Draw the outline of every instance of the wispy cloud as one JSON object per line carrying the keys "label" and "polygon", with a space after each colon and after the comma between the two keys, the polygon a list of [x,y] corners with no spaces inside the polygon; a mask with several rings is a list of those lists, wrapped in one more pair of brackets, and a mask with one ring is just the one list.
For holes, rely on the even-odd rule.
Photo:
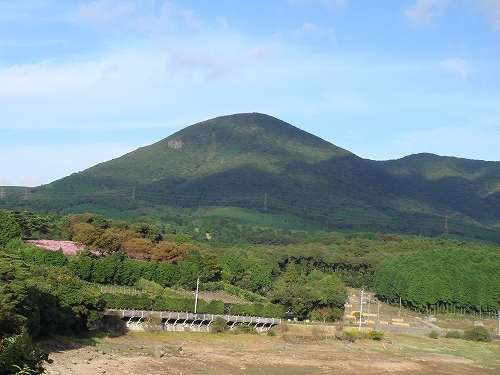
{"label": "wispy cloud", "polygon": [[443,14],[448,1],[446,0],[417,0],[413,7],[404,10],[404,14],[411,23],[416,26],[428,26],[432,25],[435,19]]}
{"label": "wispy cloud", "polygon": [[335,10],[344,8],[348,5],[349,1],[350,0],[289,0],[293,3],[306,4],[317,4],[326,8],[330,10]]}
{"label": "wispy cloud", "polygon": [[90,24],[102,30],[117,34],[125,33],[154,34],[162,35],[166,33],[171,33],[183,29],[200,31],[205,27],[193,11],[179,7],[167,2],[158,5],[153,1],[146,0],[140,1],[108,0],[96,0],[89,3],[81,5],[75,13],[76,20]]}
{"label": "wispy cloud", "polygon": [[474,6],[478,10],[484,13],[485,17],[491,22],[492,28],[496,31],[500,31],[500,1],[496,0],[465,0],[465,2]]}
{"label": "wispy cloud", "polygon": [[86,4],[82,4],[76,13],[83,19],[101,26],[108,26],[127,19],[135,10],[135,5],[130,2],[106,0],[99,0]]}
{"label": "wispy cloud", "polygon": [[173,52],[170,57],[170,66],[174,68],[179,68],[191,78],[196,81],[202,79],[213,79],[225,77],[238,67],[238,61],[229,61],[225,58],[221,56],[216,56],[211,52],[200,50],[194,50],[178,50]]}
{"label": "wispy cloud", "polygon": [[440,71],[452,74],[455,78],[454,81],[458,80],[463,83],[466,79],[467,74],[471,72],[471,69],[468,68],[468,65],[466,60],[459,58],[450,58],[442,61],[438,63],[437,69]]}
{"label": "wispy cloud", "polygon": [[292,32],[291,36],[295,39],[304,37],[323,38],[327,38],[330,42],[334,43],[336,39],[335,38],[335,34],[333,28],[327,28],[321,27],[315,24],[306,22],[302,26],[301,28]]}

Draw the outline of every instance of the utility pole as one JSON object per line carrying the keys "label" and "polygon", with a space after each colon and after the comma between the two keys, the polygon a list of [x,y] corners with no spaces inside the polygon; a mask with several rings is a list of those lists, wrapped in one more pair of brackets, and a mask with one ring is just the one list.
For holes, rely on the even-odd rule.
{"label": "utility pole", "polygon": [[369,318],[370,314],[370,310],[371,298],[370,300],[371,294],[368,294],[368,315],[367,315]]}
{"label": "utility pole", "polygon": [[500,310],[498,310],[498,315],[499,323],[498,332],[500,335]]}
{"label": "utility pole", "polygon": [[362,310],[363,298],[364,288],[360,293],[360,310],[359,321],[359,325],[358,329],[359,331],[361,330],[362,314]]}
{"label": "utility pole", "polygon": [[448,218],[449,217],[445,216],[445,221],[444,234],[449,234],[448,222]]}
{"label": "utility pole", "polygon": [[198,275],[196,287],[195,300],[194,314],[198,313],[197,312],[198,296],[199,286],[199,282],[200,278]]}
{"label": "utility pole", "polygon": [[133,186],[132,193],[132,199],[135,199],[136,188],[134,187]]}
{"label": "utility pole", "polygon": [[402,315],[401,314],[402,303],[401,296],[399,298],[399,307],[398,316]]}

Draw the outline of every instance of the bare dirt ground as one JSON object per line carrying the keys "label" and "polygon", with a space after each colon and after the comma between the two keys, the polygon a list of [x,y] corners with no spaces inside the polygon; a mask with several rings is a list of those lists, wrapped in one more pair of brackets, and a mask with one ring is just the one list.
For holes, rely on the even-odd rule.
{"label": "bare dirt ground", "polygon": [[275,337],[259,334],[239,334],[225,333],[221,334],[176,332],[132,332],[116,337],[101,337],[86,342],[87,346],[76,347],[56,338],[45,344],[54,363],[46,366],[48,375],[100,374],[119,375],[145,375],[168,374],[184,375],[201,374],[361,374],[500,374],[500,342],[486,343],[471,343],[460,340],[445,339],[433,340],[421,335],[389,334],[380,342],[367,340],[351,343],[328,338],[317,339],[311,326],[290,326],[286,333],[278,333]]}
{"label": "bare dirt ground", "polygon": [[[336,327],[325,325],[284,324],[275,328],[276,336],[261,334],[235,334],[227,332],[220,334],[185,332],[131,332],[121,335],[109,336],[98,334],[92,337],[70,339],[57,336],[43,343],[43,349],[49,352],[54,363],[46,366],[48,375],[95,375],[99,374],[118,375],[143,375],[170,374],[174,375],[281,374],[449,374],[457,375],[480,374],[500,374],[500,339],[490,343],[477,343],[454,339],[431,339],[423,334],[433,329],[421,316],[370,299],[365,295],[363,305],[364,329],[400,330],[400,332],[387,332],[383,341],[364,340],[353,343],[334,339]],[[473,320],[436,320],[437,328],[462,329],[473,327]],[[359,295],[353,289],[350,304],[346,309],[346,316],[360,310]],[[498,323],[495,319],[485,319],[484,323],[492,333]],[[359,326],[346,319],[344,330],[355,330]],[[379,323],[385,321],[388,325],[383,326]]]}

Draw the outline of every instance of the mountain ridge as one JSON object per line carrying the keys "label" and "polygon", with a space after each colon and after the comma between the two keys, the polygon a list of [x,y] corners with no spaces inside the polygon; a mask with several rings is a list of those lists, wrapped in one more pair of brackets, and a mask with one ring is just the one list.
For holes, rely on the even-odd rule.
{"label": "mountain ridge", "polygon": [[423,232],[436,235],[441,231],[444,217],[448,216],[461,222],[463,235],[474,236],[474,230],[489,229],[495,236],[500,225],[500,162],[487,162],[425,154],[410,155],[400,159],[385,161],[374,161],[360,158],[352,153],[276,118],[261,113],[246,113],[218,117],[191,125],[149,146],[142,147],[120,157],[31,190],[33,197],[32,207],[47,210],[50,206],[62,209],[64,202],[74,208],[80,206],[112,207],[117,210],[142,210],[146,207],[155,207],[160,210],[178,207],[196,211],[199,207],[216,206],[232,207],[272,214],[288,214],[313,223],[319,228],[395,231],[418,234]]}

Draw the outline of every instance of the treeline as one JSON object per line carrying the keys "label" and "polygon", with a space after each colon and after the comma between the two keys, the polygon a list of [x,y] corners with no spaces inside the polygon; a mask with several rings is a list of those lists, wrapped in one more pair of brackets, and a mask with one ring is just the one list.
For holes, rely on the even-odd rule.
{"label": "treeline", "polygon": [[431,250],[392,257],[381,262],[375,273],[375,289],[380,296],[394,302],[401,298],[405,305],[418,311],[424,311],[428,313],[464,313],[473,314],[489,312],[496,313],[500,305],[500,252],[498,247],[481,247],[462,244],[462,246],[437,250]]}
{"label": "treeline", "polygon": [[[103,293],[103,298],[106,302],[107,307],[111,308],[122,309],[150,310],[161,311],[184,312],[194,313],[195,300],[194,296],[185,297],[175,297],[160,295],[151,295],[147,293],[132,294],[112,293]],[[283,318],[285,312],[283,306],[270,303],[234,303],[226,305],[222,300],[212,300],[208,302],[202,299],[198,299],[197,306],[197,313],[222,315],[223,314],[253,316],[262,316],[270,318]]]}
{"label": "treeline", "polygon": [[[498,254],[499,248],[495,246],[477,245],[439,238],[428,238],[420,236],[405,236],[396,234],[275,231],[271,229],[248,228],[223,219],[211,219],[195,223],[185,218],[165,218],[143,217],[140,221],[126,222],[107,219],[100,215],[82,214],[62,217],[54,221],[50,230],[43,232],[54,238],[78,240],[89,250],[74,256],[68,256],[31,247],[18,246],[26,262],[66,267],[81,279],[90,282],[133,286],[140,278],[153,281],[164,287],[193,289],[199,275],[203,286],[214,282],[228,290],[232,287],[271,298],[285,308],[295,310],[300,317],[309,318],[328,307],[342,309],[341,298],[334,297],[345,293],[326,291],[315,294],[308,291],[321,289],[320,285],[327,285],[329,279],[340,280],[351,288],[376,287],[384,298],[391,300],[402,298],[407,306],[426,311],[435,310],[469,312],[489,311],[499,307],[496,289],[492,289],[480,281],[475,286],[483,288],[479,294],[492,295],[491,300],[476,303],[450,299],[449,295],[457,292],[462,284],[453,282],[453,276],[439,257],[429,257],[425,270],[436,269],[432,275],[418,271],[411,275],[420,282],[408,281],[405,275],[394,275],[391,268],[383,265],[423,253],[445,254],[452,250],[460,252],[474,251]],[[428,298],[426,294],[440,289],[441,274],[447,274],[446,288],[452,290],[444,297]],[[255,234],[278,238],[279,246],[256,242]],[[29,227],[26,223],[31,216],[20,213],[10,213],[18,221],[18,229]],[[470,278],[481,277],[481,267],[469,268]],[[294,271],[297,276],[293,282],[281,283],[286,274]],[[308,303],[300,305],[298,296],[304,296]],[[385,278],[390,285],[382,288],[380,282]],[[330,312],[329,317],[338,316],[340,312]],[[403,289],[415,284],[419,289]],[[103,246],[108,239],[113,246]],[[463,265],[469,264],[470,259],[464,259]],[[404,270],[394,264],[394,270]],[[28,229],[20,229],[23,234]],[[32,233],[37,225],[33,224]]]}

